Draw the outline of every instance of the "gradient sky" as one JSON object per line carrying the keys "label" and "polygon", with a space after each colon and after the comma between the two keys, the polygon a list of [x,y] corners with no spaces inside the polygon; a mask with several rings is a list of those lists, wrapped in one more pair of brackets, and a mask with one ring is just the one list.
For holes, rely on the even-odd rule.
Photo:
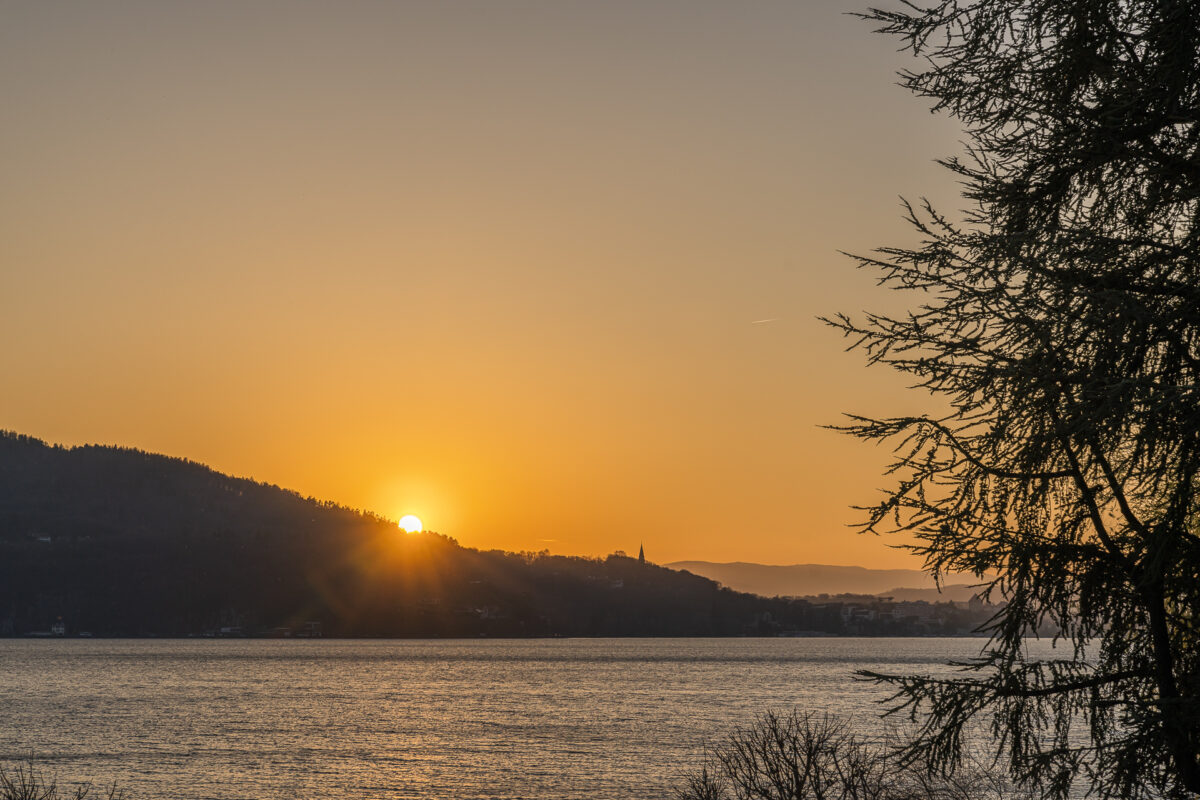
{"label": "gradient sky", "polygon": [[644,546],[651,561],[691,559],[918,566],[883,540],[853,534],[851,505],[874,500],[886,451],[819,428],[845,412],[911,413],[924,403],[889,372],[867,368],[816,315],[898,307],[840,253],[907,241],[897,198],[927,195],[955,206],[952,179],[930,163],[957,150],[958,129],[893,84],[906,59],[868,24],[847,16],[860,2],[500,2],[89,2],[0,5],[0,427],[67,444],[106,443],[158,451],[395,518],[409,512],[468,546],[597,555]]}

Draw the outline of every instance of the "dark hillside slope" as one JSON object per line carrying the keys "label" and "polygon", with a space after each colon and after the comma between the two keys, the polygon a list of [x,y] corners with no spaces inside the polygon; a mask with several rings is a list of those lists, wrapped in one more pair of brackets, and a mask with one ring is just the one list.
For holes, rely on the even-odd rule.
{"label": "dark hillside slope", "polygon": [[172,636],[215,632],[281,635],[308,631],[315,621],[326,636],[712,635],[764,634],[814,625],[813,610],[803,603],[768,600],[723,589],[708,579],[613,555],[605,560],[472,550],[436,534],[406,535],[383,519],[249,480],[226,476],[193,462],[114,447],[52,447],[32,438],[0,433],[0,634],[15,635],[48,630],[60,618],[68,634]]}

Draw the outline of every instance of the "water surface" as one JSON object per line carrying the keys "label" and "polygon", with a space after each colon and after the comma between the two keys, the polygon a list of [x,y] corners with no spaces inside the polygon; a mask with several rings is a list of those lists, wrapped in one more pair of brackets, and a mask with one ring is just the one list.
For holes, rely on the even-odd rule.
{"label": "water surface", "polygon": [[133,800],[168,798],[220,799],[373,798],[645,800],[670,797],[679,775],[698,761],[704,746],[767,709],[801,708],[842,714],[867,735],[878,733],[880,689],[851,679],[856,668],[928,673],[947,659],[977,655],[980,639],[609,639],[466,641],[260,640],[0,640],[0,701],[6,723],[0,727],[0,761],[29,757],[66,783],[88,778],[98,783],[118,782]]}

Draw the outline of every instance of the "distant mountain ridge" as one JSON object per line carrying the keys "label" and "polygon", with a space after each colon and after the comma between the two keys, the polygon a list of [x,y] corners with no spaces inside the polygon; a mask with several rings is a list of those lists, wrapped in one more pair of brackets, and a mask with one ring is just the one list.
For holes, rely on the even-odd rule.
{"label": "distant mountain ridge", "polygon": [[[619,555],[590,558],[475,550],[437,533],[404,534],[389,520],[255,481],[223,475],[199,463],[125,448],[52,446],[31,437],[0,431],[0,635],[217,636],[304,636],[437,637],[774,635],[811,630],[835,635],[850,630],[838,605],[769,599],[720,587],[712,580]],[[887,625],[860,631],[875,635],[927,633],[926,623],[891,618]],[[950,618],[939,630],[960,632],[968,621]]]}
{"label": "distant mountain ridge", "polygon": [[901,569],[880,570],[861,567],[813,564],[773,565],[744,562],[717,563],[704,561],[677,561],[664,566],[709,578],[733,590],[768,597],[793,597],[848,594],[891,596],[898,600],[967,601],[975,592],[966,581],[943,586],[939,594],[931,576],[924,571]]}
{"label": "distant mountain ridge", "polygon": [[968,635],[983,620],[976,612],[944,603],[919,609],[850,597],[813,602],[737,592],[701,575],[638,561],[622,554],[592,558],[475,550],[436,533],[404,534],[393,521],[247,479],[226,476],[198,463],[125,448],[100,446],[54,447],[31,437],[0,431],[0,636],[280,636],[420,637],[889,635]]}

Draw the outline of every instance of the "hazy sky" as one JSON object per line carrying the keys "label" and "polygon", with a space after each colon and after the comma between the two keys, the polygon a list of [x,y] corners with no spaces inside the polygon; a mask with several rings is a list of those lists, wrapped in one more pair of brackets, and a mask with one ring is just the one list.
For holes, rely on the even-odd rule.
{"label": "hazy sky", "polygon": [[839,252],[906,241],[898,195],[953,199],[953,182],[930,162],[957,149],[957,128],[894,85],[898,46],[847,15],[859,2],[563,2],[5,2],[0,19],[0,426],[56,442],[118,444],[195,459],[218,469],[397,518],[407,512],[467,545],[597,555],[645,544],[648,558],[914,566],[910,557],[850,531],[851,504],[873,502],[886,452],[821,429],[845,411],[908,412],[922,405],[892,374],[866,367],[816,315],[897,306]]}

